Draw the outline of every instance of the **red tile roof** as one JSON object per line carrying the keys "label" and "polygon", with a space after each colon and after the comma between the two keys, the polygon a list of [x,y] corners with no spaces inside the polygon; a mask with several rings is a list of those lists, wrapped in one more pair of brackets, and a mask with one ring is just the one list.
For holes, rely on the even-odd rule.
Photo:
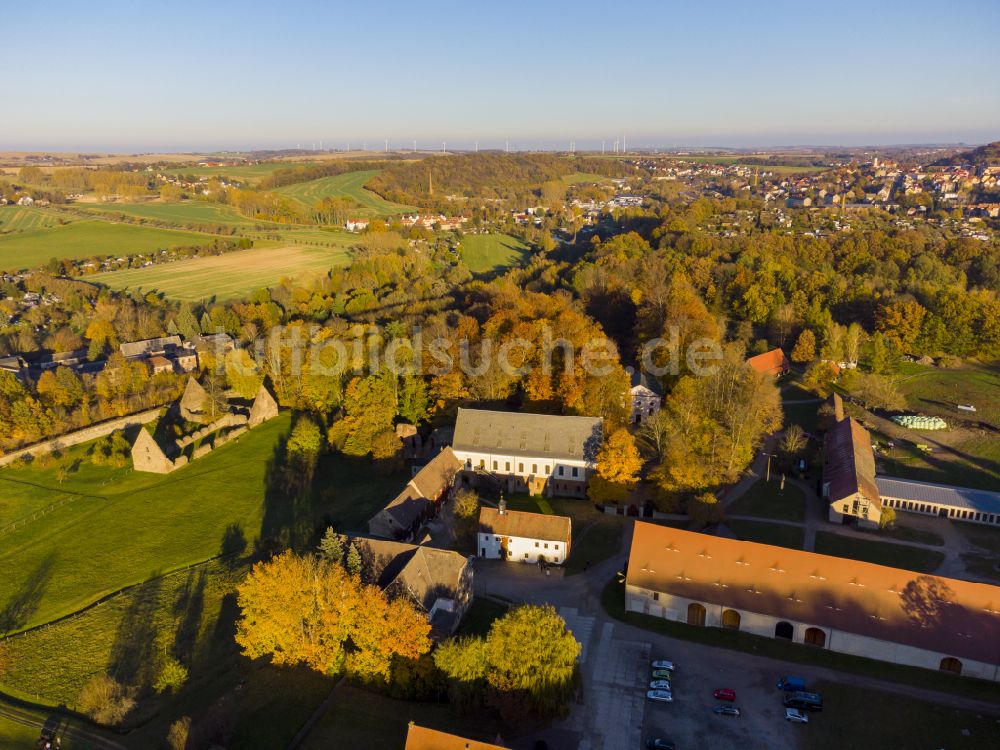
{"label": "red tile roof", "polygon": [[410,724],[408,732],[405,750],[504,750],[503,746],[465,739],[451,734]]}
{"label": "red tile roof", "polygon": [[747,359],[746,364],[757,371],[766,374],[777,375],[782,374],[790,369],[790,363],[781,348],[777,348],[756,356]]}
{"label": "red tile roof", "polygon": [[833,629],[990,664],[1000,664],[1000,587],[922,574],[874,564],[774,546],[721,538],[638,521],[634,528],[626,585],[670,594],[697,601]]}
{"label": "red tile roof", "polygon": [[484,506],[480,510],[479,532],[503,536],[554,541],[570,542],[572,521],[569,517],[563,516],[507,510],[502,514],[495,508]]}

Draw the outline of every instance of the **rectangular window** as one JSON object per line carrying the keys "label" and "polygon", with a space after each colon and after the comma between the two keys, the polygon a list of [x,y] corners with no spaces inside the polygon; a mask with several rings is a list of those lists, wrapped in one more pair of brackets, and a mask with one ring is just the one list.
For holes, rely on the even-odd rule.
{"label": "rectangular window", "polygon": [[524,467],[523,463],[518,462],[518,471],[519,473],[523,473],[524,471]]}
{"label": "rectangular window", "polygon": [[549,543],[545,543],[544,546],[545,549],[548,549],[549,547]]}
{"label": "rectangular window", "polygon": [[534,545],[537,549],[539,546],[539,542],[536,541],[534,544]]}
{"label": "rectangular window", "polygon": [[564,476],[564,468],[561,464],[558,468],[558,475],[560,476]]}
{"label": "rectangular window", "polygon": [[555,550],[559,550],[559,544],[554,544],[553,546]]}
{"label": "rectangular window", "polygon": [[526,559],[528,558],[528,554],[526,551],[524,554],[524,558]]}
{"label": "rectangular window", "polygon": [[495,459],[492,463],[492,467],[494,471],[498,469],[498,463]]}
{"label": "rectangular window", "polygon": [[479,467],[480,469],[484,469],[485,467],[485,459],[480,459]]}
{"label": "rectangular window", "polygon": [[509,461],[508,461],[506,462],[505,463],[505,471],[509,472],[511,468],[511,465]]}
{"label": "rectangular window", "polygon": [[551,473],[549,465],[545,465],[544,470],[546,475],[550,474]]}
{"label": "rectangular window", "polygon": [[532,464],[532,474],[536,474],[538,473],[537,464]]}
{"label": "rectangular window", "polygon": [[513,554],[512,550],[507,549],[507,555],[508,557],[512,557]]}
{"label": "rectangular window", "polygon": [[655,601],[659,601],[660,596],[659,592],[654,592],[653,596],[654,600]]}
{"label": "rectangular window", "polygon": [[578,476],[578,467],[572,467],[572,476],[575,478],[579,477]]}

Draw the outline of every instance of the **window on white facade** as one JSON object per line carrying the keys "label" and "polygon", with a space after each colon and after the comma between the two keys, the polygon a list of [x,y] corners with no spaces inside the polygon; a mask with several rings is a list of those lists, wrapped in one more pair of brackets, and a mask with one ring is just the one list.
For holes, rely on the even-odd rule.
{"label": "window on white facade", "polygon": [[507,462],[505,462],[505,471],[509,472],[510,471],[511,465],[509,461]]}
{"label": "window on white facade", "polygon": [[547,543],[545,543],[544,546],[545,549],[547,549],[549,548],[549,544]]}
{"label": "window on white facade", "polygon": [[519,463],[518,466],[518,471],[519,473],[523,473],[524,471],[524,467],[523,463]]}
{"label": "window on white facade", "polygon": [[555,550],[559,550],[559,544],[554,544],[553,546]]}
{"label": "window on white facade", "polygon": [[532,464],[532,472],[533,474],[537,474],[538,473],[537,464]]}
{"label": "window on white facade", "polygon": [[545,465],[544,470],[546,475],[551,473],[549,465]]}
{"label": "window on white facade", "polygon": [[573,467],[572,470],[572,475],[574,478],[578,477],[578,467]]}
{"label": "window on white facade", "polygon": [[537,549],[539,546],[539,542],[536,541],[534,545]]}
{"label": "window on white facade", "polygon": [[493,463],[492,467],[494,471],[498,469],[498,462],[494,460]]}
{"label": "window on white facade", "polygon": [[558,475],[560,476],[564,476],[564,467],[560,465],[558,468]]}

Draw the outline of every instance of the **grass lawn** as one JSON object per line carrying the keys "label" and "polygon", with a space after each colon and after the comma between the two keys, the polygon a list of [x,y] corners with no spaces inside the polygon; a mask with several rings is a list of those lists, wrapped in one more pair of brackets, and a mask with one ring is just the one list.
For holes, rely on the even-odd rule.
{"label": "grass lawn", "polygon": [[[210,299],[222,300],[243,298],[256,289],[276,285],[283,277],[291,278],[308,274],[324,274],[334,267],[348,264],[349,258],[345,245],[338,249],[303,247],[260,248],[139,268],[88,275],[85,280],[118,289],[158,291],[173,299],[195,301]],[[336,241],[340,235],[329,233],[329,239]]]}
{"label": "grass lawn", "polygon": [[959,522],[952,522],[954,527],[972,544],[1000,555],[1000,535],[995,528],[992,528],[978,524]]}
{"label": "grass lawn", "polygon": [[303,166],[313,166],[316,162],[264,162],[266,163],[231,166],[219,166],[205,167],[197,166],[183,167],[164,170],[165,174],[186,176],[191,175],[198,177],[216,177],[220,176],[229,177],[245,183],[254,183],[280,169],[293,168]]}
{"label": "grass lawn", "polygon": [[805,432],[815,435],[818,433],[818,410],[821,405],[820,403],[809,403],[807,404],[783,404],[782,407],[784,414],[784,426],[786,427],[792,424],[797,424],[801,426]]}
{"label": "grass lawn", "polygon": [[[947,421],[962,420],[985,422],[1000,428],[1000,363],[984,364],[969,363],[959,369],[945,370],[934,367],[923,367],[900,381],[899,388],[906,398],[910,408],[921,413],[940,416]],[[956,404],[971,404],[977,408],[977,413],[959,412]]]}
{"label": "grass lawn", "polygon": [[1000,705],[1000,684],[942,673],[937,671],[899,665],[770,638],[719,628],[694,626],[625,610],[625,587],[615,577],[606,584],[602,593],[602,606],[609,616],[634,626],[673,637],[716,647],[727,648],[799,664],[823,667],[965,696],[979,700],[993,701]]}
{"label": "grass lawn", "polygon": [[[1000,484],[1000,440],[993,436],[961,431],[957,440],[948,433],[921,432],[907,430],[908,439],[896,439],[894,449],[878,456],[879,474],[935,483],[990,490],[995,490]],[[926,453],[916,448],[917,442],[932,446],[933,452]],[[880,434],[882,441],[887,438]]]}
{"label": "grass lawn", "polygon": [[77,204],[76,208],[101,215],[116,214],[125,214],[135,218],[167,222],[183,226],[188,226],[201,224],[247,226],[267,223],[253,220],[243,216],[228,206],[198,201],[181,201],[183,202],[165,203],[155,202],[123,204]]}
{"label": "grass lawn", "polygon": [[[20,493],[34,493],[38,507],[48,506],[53,496],[75,493],[76,500],[3,536],[0,551],[0,615],[8,615],[8,629],[15,630],[73,612],[115,590],[219,554],[223,541],[240,533],[251,547],[255,538],[292,534],[299,539],[310,537],[319,518],[343,531],[362,528],[365,520],[398,491],[403,475],[374,471],[368,461],[356,463],[334,454],[321,458],[308,502],[293,504],[279,490],[282,483],[269,472],[279,439],[288,433],[290,418],[285,414],[193,463],[166,476],[93,466],[85,456],[92,443],[70,448],[64,458],[47,466],[10,467],[0,471],[0,495],[17,492],[21,510],[31,505]],[[60,485],[55,476],[59,464],[71,467],[69,478]]]}
{"label": "grass lawn", "polygon": [[494,600],[481,597],[474,598],[457,631],[456,635],[468,635],[485,636],[489,631],[494,621],[504,616],[509,611],[509,606]]}
{"label": "grass lawn", "polygon": [[865,540],[829,532],[819,531],[816,536],[815,551],[817,553],[858,560],[881,565],[895,567],[922,573],[930,573],[937,569],[944,560],[944,553],[903,544],[896,544],[883,541]]}
{"label": "grass lawn", "polygon": [[944,539],[938,534],[932,531],[910,527],[905,525],[907,513],[899,511],[897,515],[897,524],[891,528],[870,532],[876,537],[886,537],[897,541],[910,542],[938,546],[944,546]]}
{"label": "grass lawn", "polygon": [[623,518],[601,513],[589,500],[572,498],[531,496],[521,493],[507,497],[508,507],[513,510],[568,516],[572,519],[572,539],[570,556],[564,566],[566,575],[573,575],[586,569],[591,565],[607,559],[620,550]]}
{"label": "grass lawn", "polygon": [[803,521],[805,516],[805,499],[802,490],[790,483],[786,483],[784,490],[780,490],[780,480],[776,478],[769,482],[760,479],[742,496],[732,505],[727,508],[727,512],[732,515],[748,515],[794,521]]}
{"label": "grass lawn", "polygon": [[805,750],[839,750],[846,747],[858,750],[882,750],[886,748],[946,748],[950,750],[981,750],[1000,746],[1000,724],[997,717],[943,706],[903,696],[820,680],[813,687],[824,696],[825,711],[810,714],[810,724],[801,731],[801,747]]}
{"label": "grass lawn", "polygon": [[594,173],[575,172],[562,178],[562,181],[571,185],[583,183],[597,183],[610,182],[612,178]]}
{"label": "grass lawn", "polygon": [[488,715],[459,715],[447,704],[413,702],[396,700],[344,684],[337,688],[337,698],[330,710],[318,723],[302,745],[303,750],[327,750],[331,748],[402,748],[405,744],[408,725],[411,721],[426,727],[456,734],[469,739],[491,742],[497,738],[498,726]]}
{"label": "grass lawn", "polygon": [[738,520],[732,520],[725,523],[741,540],[773,545],[794,549],[801,550],[804,542],[804,528],[762,521]]}
{"label": "grass lawn", "polygon": [[[38,729],[26,726],[0,715],[0,750],[16,750],[37,747],[36,743],[41,733]],[[65,742],[62,747],[67,747]]]}
{"label": "grass lawn", "polygon": [[460,255],[472,273],[489,273],[520,264],[527,258],[529,248],[525,243],[518,239],[505,234],[470,234],[463,237],[460,247]]}
{"label": "grass lawn", "polygon": [[92,221],[77,221],[67,224],[0,236],[0,270],[17,270],[41,266],[54,257],[79,259],[95,256],[121,255],[179,246],[204,245],[216,240],[217,236],[190,232],[116,223],[96,219]]}
{"label": "grass lawn", "polygon": [[365,183],[377,174],[379,170],[365,170],[337,175],[289,185],[278,188],[276,192],[298,201],[306,206],[311,207],[324,198],[328,197],[349,198],[357,202],[362,207],[356,213],[365,216],[385,216],[415,211],[415,207],[389,202],[372,192],[364,188]]}

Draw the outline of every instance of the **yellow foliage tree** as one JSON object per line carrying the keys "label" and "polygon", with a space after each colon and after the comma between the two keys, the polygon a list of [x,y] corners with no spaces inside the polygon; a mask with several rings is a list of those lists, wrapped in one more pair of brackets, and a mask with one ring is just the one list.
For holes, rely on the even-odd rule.
{"label": "yellow foliage tree", "polygon": [[258,563],[246,579],[236,588],[242,615],[237,627],[236,640],[245,655],[254,658],[270,656],[274,664],[286,666],[303,664],[323,673],[337,673],[347,669],[363,679],[379,678],[388,679],[393,656],[414,659],[430,650],[429,623],[407,600],[399,599],[390,602],[378,587],[364,584],[337,563],[312,556],[299,557],[287,551],[268,562]]}

